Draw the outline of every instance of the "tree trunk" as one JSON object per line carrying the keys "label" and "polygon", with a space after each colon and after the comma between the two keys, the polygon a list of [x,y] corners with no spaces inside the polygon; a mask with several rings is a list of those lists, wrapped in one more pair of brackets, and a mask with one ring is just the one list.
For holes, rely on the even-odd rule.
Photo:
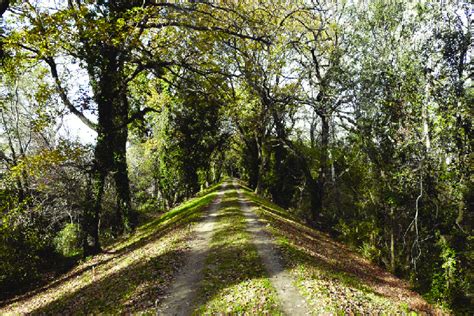
{"label": "tree trunk", "polygon": [[106,172],[99,169],[95,169],[91,176],[92,177],[88,185],[88,194],[86,194],[86,207],[83,214],[81,222],[82,230],[82,236],[83,256],[85,257],[99,253],[101,249],[99,237],[99,221],[101,206],[102,194],[103,196]]}
{"label": "tree trunk", "polygon": [[313,149],[315,148],[316,140],[316,136],[315,138],[317,124],[316,123],[316,114],[315,116],[313,112],[313,115],[311,119],[310,126],[310,143],[311,149]]}
{"label": "tree trunk", "polygon": [[247,148],[248,152],[247,152],[249,171],[249,184],[250,188],[255,189],[256,189],[258,181],[259,169],[259,164],[260,166],[258,155],[258,146],[256,140],[252,138],[247,144]]}
{"label": "tree trunk", "polygon": [[390,209],[390,269],[392,273],[395,273],[396,268],[395,253],[395,231],[394,226],[395,222],[394,217],[394,209],[392,206]]}
{"label": "tree trunk", "polygon": [[115,230],[119,234],[132,231],[137,226],[137,216],[131,206],[131,198],[128,171],[128,167],[126,159],[126,144],[128,137],[128,129],[127,124],[128,118],[129,106],[124,88],[120,88],[118,92],[120,94],[119,99],[115,100],[113,109],[114,123],[112,134],[113,139],[112,143],[114,147],[111,152],[113,153],[113,167],[112,171],[114,179],[117,195],[117,218],[116,218],[118,225]]}
{"label": "tree trunk", "polygon": [[431,89],[429,81],[426,85],[425,90],[425,99],[423,103],[422,101],[422,116],[423,132],[423,136],[425,144],[426,151],[428,152],[430,151],[431,143],[429,133],[429,110],[428,108],[430,103],[430,99]]}
{"label": "tree trunk", "polygon": [[264,159],[266,158],[264,156],[263,143],[260,137],[256,139],[257,149],[257,162],[258,166],[257,177],[257,181],[255,189],[255,193],[257,194],[261,194],[263,190],[263,178],[265,170],[265,163]]}
{"label": "tree trunk", "polygon": [[318,177],[316,185],[315,203],[313,213],[313,219],[316,221],[321,214],[324,206],[323,202],[324,200],[326,181],[328,170],[328,156],[329,134],[329,118],[327,114],[323,113],[320,117],[322,122],[321,133],[320,163],[320,168]]}
{"label": "tree trunk", "polygon": [[126,144],[128,136],[128,131],[127,127],[129,107],[127,100],[126,90],[122,83],[123,62],[120,61],[118,49],[114,47],[108,46],[102,48],[100,56],[101,60],[89,63],[89,74],[94,84],[94,94],[98,109],[97,141],[94,154],[94,169],[92,198],[93,202],[93,212],[86,211],[84,222],[87,223],[86,239],[92,238],[92,248],[87,241],[85,245],[85,250],[96,252],[100,251],[100,244],[98,238],[98,228],[106,174],[112,173],[116,190],[116,216],[113,229],[115,234],[119,235],[126,231],[133,230],[137,222],[136,216],[131,207],[131,200],[126,155]]}

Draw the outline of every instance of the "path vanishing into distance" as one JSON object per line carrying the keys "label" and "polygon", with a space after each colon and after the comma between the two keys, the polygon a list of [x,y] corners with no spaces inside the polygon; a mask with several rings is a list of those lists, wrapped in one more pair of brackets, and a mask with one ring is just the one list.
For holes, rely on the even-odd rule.
{"label": "path vanishing into distance", "polygon": [[[196,225],[194,237],[190,243],[190,251],[186,264],[172,286],[169,294],[162,304],[158,314],[169,315],[190,315],[196,307],[194,303],[199,299],[198,295],[205,265],[206,256],[210,250],[210,245],[217,218],[220,212],[222,190],[211,204],[208,211],[204,215],[203,221]],[[270,236],[264,232],[263,225],[251,208],[234,180],[233,185],[223,185],[224,190],[228,187],[238,191],[238,197],[232,198],[239,201],[240,211],[244,214],[246,221],[245,230],[251,235],[251,242],[255,244],[259,256],[262,261],[271,283],[276,291],[281,310],[288,315],[309,315],[309,310],[303,298],[294,285],[291,276],[283,268],[275,244]]]}
{"label": "path vanishing into distance", "polygon": [[0,302],[0,314],[45,314],[148,313],[162,315],[240,314],[314,315],[339,313],[398,314],[412,311],[428,314],[440,313],[411,290],[405,282],[369,262],[328,236],[307,226],[287,211],[256,195],[237,180],[229,180],[206,190],[174,209],[141,226],[136,233],[109,246],[104,253],[84,262],[48,284],[28,293]]}

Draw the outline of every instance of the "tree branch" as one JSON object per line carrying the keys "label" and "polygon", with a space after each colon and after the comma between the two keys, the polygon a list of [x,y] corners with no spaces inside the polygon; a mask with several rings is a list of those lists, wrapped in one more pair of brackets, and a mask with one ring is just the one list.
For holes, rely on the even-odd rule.
{"label": "tree branch", "polygon": [[271,45],[271,41],[270,41],[263,36],[255,36],[242,34],[238,32],[227,29],[217,26],[204,26],[194,25],[182,22],[170,21],[171,22],[157,23],[151,22],[147,23],[146,28],[161,28],[171,26],[181,27],[191,29],[197,31],[201,31],[206,32],[210,31],[219,32],[237,37],[261,42],[267,45]]}
{"label": "tree branch", "polygon": [[161,113],[161,110],[156,109],[149,107],[145,107],[145,108],[139,111],[134,113],[129,117],[127,121],[127,125],[131,123],[136,120],[143,120],[145,115],[152,112],[155,113]]}
{"label": "tree branch", "polygon": [[56,85],[57,92],[58,92],[63,102],[69,110],[69,111],[75,115],[87,126],[93,130],[97,130],[97,125],[91,121],[80,111],[75,107],[69,99],[65,90],[62,86],[59,77],[57,69],[57,65],[52,57],[45,57],[44,59],[46,63],[50,66],[51,73]]}

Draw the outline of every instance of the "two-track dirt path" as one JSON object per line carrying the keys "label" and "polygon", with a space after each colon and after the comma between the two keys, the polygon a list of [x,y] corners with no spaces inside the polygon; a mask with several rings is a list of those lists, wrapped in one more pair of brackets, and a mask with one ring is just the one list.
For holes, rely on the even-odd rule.
{"label": "two-track dirt path", "polygon": [[[195,309],[196,300],[203,274],[209,249],[221,203],[222,196],[227,185],[223,185],[218,195],[204,215],[203,221],[196,225],[194,237],[190,244],[189,256],[185,264],[180,270],[176,279],[171,287],[168,295],[158,308],[158,315],[191,315]],[[238,191],[240,207],[247,220],[247,230],[250,234],[269,276],[270,281],[277,292],[281,310],[287,315],[310,315],[306,302],[293,284],[293,279],[283,268],[276,246],[271,236],[266,233],[262,224],[245,199],[238,186],[234,183],[234,188]]]}

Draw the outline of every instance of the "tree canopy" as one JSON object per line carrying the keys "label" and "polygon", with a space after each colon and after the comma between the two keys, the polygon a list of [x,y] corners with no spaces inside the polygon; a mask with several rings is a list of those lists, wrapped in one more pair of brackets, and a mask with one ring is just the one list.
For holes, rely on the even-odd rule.
{"label": "tree canopy", "polygon": [[[1,30],[0,147],[0,287],[6,287],[16,282],[15,291],[40,276],[42,267],[63,257],[96,255],[111,240],[132,232],[152,214],[166,211],[228,175],[244,179],[252,189],[300,217],[312,226],[336,236],[372,261],[405,278],[429,299],[452,308],[462,305],[472,291],[472,243],[473,202],[472,149],[472,5],[461,2],[444,6],[428,2],[394,1],[229,1],[225,2],[109,1],[0,1]],[[97,135],[92,144],[64,131],[81,125]],[[74,126],[66,122],[74,115]]]}

